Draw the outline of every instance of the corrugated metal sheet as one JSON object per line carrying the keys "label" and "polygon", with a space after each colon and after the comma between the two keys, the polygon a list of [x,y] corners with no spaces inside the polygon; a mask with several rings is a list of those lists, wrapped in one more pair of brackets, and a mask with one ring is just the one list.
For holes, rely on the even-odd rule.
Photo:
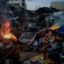
{"label": "corrugated metal sheet", "polygon": [[64,24],[64,20],[62,19],[56,19],[55,22],[55,24]]}

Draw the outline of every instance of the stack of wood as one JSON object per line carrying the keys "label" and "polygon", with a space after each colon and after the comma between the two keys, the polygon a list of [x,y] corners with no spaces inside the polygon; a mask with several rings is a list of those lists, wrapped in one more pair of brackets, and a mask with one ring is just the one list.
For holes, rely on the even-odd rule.
{"label": "stack of wood", "polygon": [[8,57],[15,52],[16,52],[16,50],[20,47],[18,46],[11,46],[10,48],[0,49],[0,62],[2,62]]}

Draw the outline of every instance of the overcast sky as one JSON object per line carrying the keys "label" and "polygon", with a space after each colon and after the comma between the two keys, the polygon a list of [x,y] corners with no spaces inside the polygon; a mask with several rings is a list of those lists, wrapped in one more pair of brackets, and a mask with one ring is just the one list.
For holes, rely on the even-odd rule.
{"label": "overcast sky", "polygon": [[50,7],[52,1],[53,2],[64,2],[64,0],[26,0],[27,8],[27,9],[34,10],[39,8],[40,7]]}

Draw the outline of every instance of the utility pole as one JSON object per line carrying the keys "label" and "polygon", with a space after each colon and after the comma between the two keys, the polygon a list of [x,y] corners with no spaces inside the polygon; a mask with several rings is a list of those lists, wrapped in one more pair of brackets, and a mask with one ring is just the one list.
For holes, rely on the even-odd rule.
{"label": "utility pole", "polygon": [[25,10],[25,0],[22,0],[22,6]]}
{"label": "utility pole", "polygon": [[26,8],[25,0],[22,0],[22,6],[24,14],[25,14]]}
{"label": "utility pole", "polygon": [[25,0],[22,0],[22,6],[23,10],[24,20],[27,21],[26,18],[26,5]]}

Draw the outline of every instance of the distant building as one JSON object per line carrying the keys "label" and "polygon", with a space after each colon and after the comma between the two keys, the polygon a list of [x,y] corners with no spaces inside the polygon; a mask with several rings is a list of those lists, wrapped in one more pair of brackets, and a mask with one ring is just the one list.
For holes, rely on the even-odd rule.
{"label": "distant building", "polygon": [[59,10],[64,10],[64,2],[52,2],[51,5],[51,7],[55,8]]}
{"label": "distant building", "polygon": [[7,1],[9,0],[0,0],[0,13],[7,13]]}
{"label": "distant building", "polygon": [[6,3],[9,5],[17,7],[23,7],[24,9],[25,5],[25,0],[10,0]]}
{"label": "distant building", "polygon": [[9,0],[0,0],[0,8],[6,8],[7,6],[7,1]]}

